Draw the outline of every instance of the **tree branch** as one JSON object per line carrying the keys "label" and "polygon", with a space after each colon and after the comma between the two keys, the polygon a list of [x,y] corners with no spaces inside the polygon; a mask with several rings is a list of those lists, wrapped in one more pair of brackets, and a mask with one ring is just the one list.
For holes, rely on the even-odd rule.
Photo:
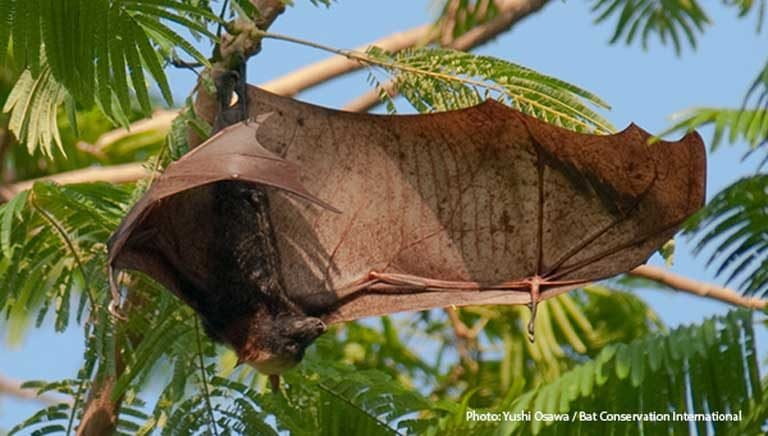
{"label": "tree branch", "polygon": [[661,268],[649,265],[641,265],[630,272],[629,274],[640,277],[649,279],[673,288],[679,291],[717,300],[730,304],[747,308],[764,310],[768,305],[768,300],[752,297],[746,297],[731,289],[691,279],[668,271]]}
{"label": "tree branch", "polygon": [[93,144],[82,141],[77,144],[78,148],[86,152],[99,156],[104,156],[103,149],[123,139],[143,133],[155,131],[157,135],[166,136],[170,128],[172,122],[179,114],[179,110],[156,110],[150,117],[142,119],[132,123],[126,128],[118,128],[102,134]]}
{"label": "tree branch", "polygon": [[[258,86],[264,89],[283,96],[293,96],[303,90],[308,89],[334,78],[359,69],[364,65],[342,56],[333,56],[326,59],[303,67],[273,80],[264,83]],[[395,52],[429,42],[432,27],[429,23],[405,31],[396,33],[359,47],[354,50],[364,52],[371,46],[376,46],[391,52]]]}
{"label": "tree branch", "polygon": [[20,192],[30,189],[35,182],[44,181],[52,181],[61,184],[68,184],[94,182],[127,183],[134,182],[148,176],[149,172],[142,163],[128,163],[110,166],[92,167],[54,174],[49,176],[24,181],[9,185],[0,186],[0,198],[4,201],[8,201]]}
{"label": "tree branch", "polygon": [[[499,0],[498,5],[499,13],[495,18],[484,24],[475,27],[458,38],[449,43],[447,47],[455,50],[466,51],[485,43],[502,33],[521,20],[542,9],[551,0]],[[365,112],[380,103],[379,90],[373,89],[344,105],[344,110],[356,112]],[[387,82],[382,86],[393,97],[395,92],[392,82]]]}
{"label": "tree branch", "polygon": [[46,394],[38,396],[34,389],[21,388],[22,383],[12,379],[0,375],[0,395],[8,395],[20,399],[38,401],[48,405],[58,404],[67,401],[67,400],[54,397]]}

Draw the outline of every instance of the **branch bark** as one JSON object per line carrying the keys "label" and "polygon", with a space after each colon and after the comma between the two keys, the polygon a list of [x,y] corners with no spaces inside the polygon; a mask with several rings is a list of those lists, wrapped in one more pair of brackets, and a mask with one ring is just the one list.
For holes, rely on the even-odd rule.
{"label": "branch bark", "polygon": [[[103,376],[103,378],[95,381],[86,404],[84,411],[83,416],[77,429],[77,436],[95,436],[113,434],[117,428],[119,407],[122,403],[122,397],[114,400],[112,397],[116,381],[116,376]],[[120,367],[116,369],[122,373],[125,367]],[[117,355],[121,352],[116,351]]]}
{"label": "branch bark", "polygon": [[[333,56],[326,59],[306,66],[278,78],[264,83],[258,86],[271,92],[285,96],[293,96],[302,91],[316,86],[334,78],[359,69],[363,67],[360,63],[341,56]],[[427,43],[430,38],[431,25],[427,24],[393,34],[357,48],[356,51],[364,51],[371,46],[376,46],[389,51],[395,52],[418,45]]]}
{"label": "branch bark", "polygon": [[170,128],[172,122],[179,114],[179,110],[156,110],[150,117],[133,122],[126,128],[118,128],[102,134],[95,142],[89,143],[82,141],[77,144],[77,148],[100,157],[104,155],[103,149],[123,139],[143,133],[155,131],[157,135],[166,136]]}
{"label": "branch bark", "polygon": [[[497,6],[500,12],[495,18],[484,24],[477,26],[449,43],[447,47],[455,50],[466,51],[488,42],[500,34],[506,31],[518,22],[543,8],[551,0],[500,0]],[[378,90],[371,90],[343,106],[345,110],[356,112],[368,111],[380,103]],[[392,82],[387,82],[382,87],[393,97],[396,91]]]}
{"label": "branch bark", "polygon": [[24,181],[13,184],[0,187],[0,195],[3,201],[7,201],[20,192],[30,189],[34,183],[42,181],[52,181],[61,184],[68,184],[93,182],[128,183],[143,179],[149,175],[149,172],[142,163],[129,163],[116,165],[99,167],[92,167],[54,174],[49,176]]}
{"label": "branch bark", "polygon": [[630,272],[630,274],[635,276],[649,279],[673,288],[679,291],[717,300],[733,305],[753,309],[765,310],[768,305],[768,300],[752,297],[746,297],[731,289],[704,282],[700,282],[671,272],[661,268],[649,265],[641,265]]}
{"label": "branch bark", "polygon": [[38,396],[34,389],[26,389],[21,387],[21,383],[15,380],[0,375],[0,395],[6,395],[21,399],[41,402],[47,405],[52,405],[68,401],[67,400],[54,397],[46,394]]}

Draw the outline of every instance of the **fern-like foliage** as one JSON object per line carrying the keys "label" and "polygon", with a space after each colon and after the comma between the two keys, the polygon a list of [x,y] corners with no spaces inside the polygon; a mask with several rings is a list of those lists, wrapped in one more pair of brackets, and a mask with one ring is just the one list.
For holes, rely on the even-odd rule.
{"label": "fern-like foliage", "polygon": [[205,7],[178,0],[76,0],[64,2],[57,0],[0,0],[0,65],[11,47],[15,63],[25,70],[3,110],[12,112],[12,131],[32,149],[40,146],[49,151],[52,144],[62,145],[57,136],[56,109],[65,100],[88,108],[95,103],[114,120],[127,124],[126,114],[131,113],[133,101],[131,90],[145,114],[151,110],[148,74],[152,77],[169,105],[173,105],[172,94],[163,67],[162,55],[178,47],[203,64],[208,64],[207,58],[171,27],[169,23],[203,35],[215,42],[216,38],[207,28],[207,23],[218,21],[218,17]]}
{"label": "fern-like foliage", "polygon": [[405,388],[388,376],[376,370],[359,371],[351,367],[310,360],[285,377],[288,384],[285,397],[277,397],[267,394],[261,396],[261,403],[267,412],[274,413],[278,421],[278,428],[300,435],[335,435],[344,433],[345,429],[355,428],[355,434],[386,435],[395,434],[401,419],[432,409],[432,403],[413,390]]}
{"label": "fern-like foliage", "polygon": [[696,47],[697,35],[704,31],[704,27],[710,22],[704,10],[697,0],[594,0],[592,10],[597,15],[595,22],[600,23],[617,16],[615,30],[609,42],[616,43],[623,39],[628,45],[639,40],[646,49],[651,36],[656,36],[664,44],[671,41],[678,55],[682,50],[684,37],[692,48]]}
{"label": "fern-like foliage", "polygon": [[[685,44],[695,49],[697,44],[697,39],[711,22],[704,9],[710,6],[708,2],[702,2],[698,0],[592,0],[592,10],[597,16],[594,22],[601,23],[615,17],[615,30],[609,41],[613,44],[623,40],[628,45],[639,41],[646,50],[651,37],[656,36],[664,46],[671,42],[677,54],[681,53]],[[756,10],[757,19],[757,31],[761,31],[766,9],[766,0],[722,0],[723,4],[737,8],[740,17],[744,17]]]}
{"label": "fern-like foliage", "polygon": [[711,141],[711,149],[716,150],[726,138],[729,144],[733,144],[739,141],[743,141],[753,148],[765,143],[768,138],[768,110],[763,109],[694,108],[674,115],[675,123],[658,136],[662,136],[675,132],[689,132],[703,126],[714,125],[714,134]]}
{"label": "fern-like foliage", "polygon": [[28,153],[33,154],[38,144],[49,144],[43,147],[44,154],[51,158],[51,144],[55,144],[59,150],[63,152],[62,142],[57,123],[58,109],[69,95],[64,87],[55,79],[47,65],[35,78],[29,70],[24,71],[17,81],[6,101],[3,111],[11,113],[9,128],[16,135],[20,142],[27,145]]}
{"label": "fern-like foliage", "polygon": [[761,109],[768,110],[768,61],[766,63],[759,73],[751,85],[745,97],[743,106],[746,107],[749,105],[756,108]]}
{"label": "fern-like foliage", "polygon": [[[379,65],[394,76],[397,89],[419,112],[450,110],[477,104],[487,98],[495,98],[508,104],[517,109],[548,122],[574,130],[602,133],[611,133],[614,129],[609,122],[589,107],[586,102],[605,108],[610,107],[595,95],[579,87],[510,62],[488,56],[480,56],[468,53],[436,48],[409,49],[393,54],[374,47],[368,50],[368,55],[377,60]],[[386,101],[390,109],[395,108],[391,100]],[[386,99],[388,94],[381,93]]]}
{"label": "fern-like foliage", "polygon": [[[19,195],[0,207],[0,311],[4,314],[8,324],[7,334],[12,338],[18,338],[30,321],[30,314],[37,313],[35,324],[41,325],[51,308],[55,306],[55,324],[58,331],[66,328],[73,312],[81,319],[88,300],[93,311],[105,289],[103,267],[106,256],[105,241],[124,213],[124,208],[130,197],[130,189],[101,183],[63,186],[39,182],[28,192]],[[71,301],[80,301],[75,308],[70,308]]]}
{"label": "fern-like foliage", "polygon": [[444,45],[463,35],[468,31],[479,25],[486,23],[497,16],[499,12],[496,2],[492,0],[438,0],[433,2],[435,8],[439,8],[439,15],[434,25],[435,29],[439,34],[441,42]]}
{"label": "fern-like foliage", "polygon": [[[712,428],[718,434],[758,434],[768,421],[768,411],[761,405],[766,395],[760,379],[751,312],[735,311],[723,317],[708,319],[700,325],[679,327],[666,335],[649,336],[626,345],[609,346],[593,359],[564,374],[556,380],[509,401],[493,412],[506,411],[512,413],[527,411],[567,415],[567,421],[561,422],[537,419],[491,423],[455,419],[468,411],[465,403],[454,417],[441,419],[439,433],[464,431],[469,433],[522,434],[594,434],[598,431],[603,434],[710,434]],[[640,420],[590,421],[575,419],[578,412],[639,413],[741,413],[748,418],[741,422],[714,421],[696,421],[692,427],[684,420]]]}
{"label": "fern-like foliage", "polygon": [[[226,378],[216,375],[216,366],[206,359],[202,367],[192,368],[188,381],[198,389],[171,401],[164,393],[153,414],[142,413],[146,418],[144,422],[135,422],[139,434],[148,434],[159,429],[162,435],[217,434],[277,434],[284,431],[294,435],[336,435],[351,431],[355,434],[380,435],[397,435],[398,430],[416,424],[403,422],[403,418],[421,413],[426,414],[420,424],[431,422],[428,416],[437,416],[441,413],[431,401],[397,383],[387,375],[375,370],[360,371],[352,367],[326,362],[305,362],[301,368],[286,375],[283,393],[266,392],[262,387],[253,387],[251,383],[240,381],[233,377]],[[243,370],[254,381],[252,370]],[[208,348],[207,357],[211,356],[212,348]]]}
{"label": "fern-like foliage", "polygon": [[739,288],[748,294],[761,295],[768,295],[768,208],[768,174],[758,174],[739,180],[716,195],[705,208],[695,215],[687,226],[686,233],[698,235],[697,252],[710,247],[712,251],[707,264],[718,262],[717,274],[728,274],[726,283],[740,278]]}
{"label": "fern-like foliage", "polygon": [[723,4],[734,7],[738,9],[738,16],[743,18],[754,12],[756,16],[756,31],[761,32],[766,13],[767,1],[765,0],[722,0]]}

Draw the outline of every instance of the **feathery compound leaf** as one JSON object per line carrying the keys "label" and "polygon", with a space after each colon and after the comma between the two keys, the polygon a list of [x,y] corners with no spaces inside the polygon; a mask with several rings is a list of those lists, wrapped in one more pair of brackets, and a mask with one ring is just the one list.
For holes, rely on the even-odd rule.
{"label": "feathery compound leaf", "polygon": [[[107,116],[120,122],[131,109],[132,89],[129,85],[128,74],[141,109],[147,113],[152,110],[143,69],[145,65],[159,86],[166,100],[170,103],[170,90],[155,46],[179,47],[207,66],[208,60],[183,38],[162,22],[168,21],[179,27],[215,40],[215,36],[207,28],[208,24],[218,22],[218,17],[206,8],[178,0],[134,0],[126,1],[104,0],[3,0],[0,4],[0,36],[5,35],[1,52],[4,57],[8,41],[12,40],[15,62],[30,72],[33,81],[40,80],[43,75],[50,74],[56,84],[82,106],[89,107],[96,101]],[[45,130],[24,137],[30,150],[35,150],[39,145],[50,154],[51,140],[57,141],[56,116],[63,100],[59,100],[40,115],[30,112],[41,107],[23,106],[25,112],[20,117],[32,120],[30,127],[44,126]],[[113,95],[117,96],[117,106],[113,100]]]}
{"label": "feathery compound leaf", "polygon": [[747,142],[750,147],[754,148],[768,141],[768,109],[735,109],[713,108],[695,108],[673,115],[673,119],[677,120],[673,125],[658,135],[663,136],[676,132],[688,132],[703,126],[713,124],[715,129],[711,145],[712,150],[717,149],[725,137],[731,145],[740,140]]}
{"label": "feathery compound leaf", "polygon": [[288,404],[283,397],[270,394],[259,395],[258,403],[264,411],[275,415],[279,429],[289,431],[293,434],[312,434],[333,435],[351,432],[355,434],[380,435],[397,434],[395,423],[410,414],[431,409],[431,403],[420,395],[404,388],[387,375],[377,371],[361,371],[343,365],[307,361],[296,371],[285,375],[287,383],[286,396],[292,400]]}
{"label": "feathery compound leaf", "polygon": [[196,60],[206,66],[210,66],[209,60],[191,44],[177,33],[167,26],[152,18],[138,15],[134,18],[148,33],[154,39],[159,40],[159,42],[180,47],[189,54]]}
{"label": "feathery compound leaf", "polygon": [[593,0],[592,11],[597,14],[596,23],[601,23],[612,17],[616,17],[615,29],[610,42],[617,43],[623,38],[626,44],[630,44],[639,39],[646,49],[651,35],[655,34],[664,45],[670,39],[678,55],[682,50],[682,43],[680,39],[680,33],[684,34],[691,48],[696,48],[696,34],[703,32],[704,26],[711,22],[697,0]]}
{"label": "feathery compound leaf", "polygon": [[442,0],[442,7],[439,17],[434,24],[435,30],[440,33],[440,41],[442,45],[446,45],[475,27],[489,21],[498,15],[498,8],[496,2],[491,0]]}
{"label": "feathery compound leaf", "polygon": [[20,218],[21,211],[27,200],[27,192],[22,192],[16,196],[6,204],[0,205],[0,247],[2,247],[2,252],[4,256],[9,258],[13,256],[11,241],[11,237],[14,221]]}
{"label": "feathery compound leaf", "polygon": [[120,34],[121,30],[123,30],[121,12],[119,8],[111,8],[109,17],[110,24],[116,31],[115,35],[109,38],[108,46],[110,57],[110,63],[113,67],[112,74],[112,78],[113,88],[117,96],[121,109],[125,113],[130,113],[131,109],[130,90],[126,73],[125,52],[124,50],[127,44],[124,44]]}
{"label": "feathery compound leaf", "polygon": [[14,9],[15,3],[10,1],[0,1],[0,64],[4,65],[6,60],[9,44],[11,41],[10,37],[13,21]]}
{"label": "feathery compound leaf", "polygon": [[555,78],[541,74],[530,69],[492,57],[474,55],[469,53],[433,48],[410,49],[394,54],[373,47],[368,50],[368,55],[377,60],[380,66],[395,76],[396,87],[414,107],[421,112],[456,109],[479,103],[486,98],[497,98],[517,109],[541,119],[573,130],[606,133],[614,131],[610,123],[584,103],[589,103],[608,109],[607,104],[594,94]]}
{"label": "feathery compound leaf", "polygon": [[[486,423],[465,421],[457,423],[449,418],[441,420],[436,431],[441,433],[459,430],[503,434],[567,434],[580,435],[595,434],[598,429],[609,434],[689,434],[688,422],[678,420],[651,419],[653,414],[688,413],[735,413],[741,410],[751,423],[718,420],[711,423],[718,434],[742,426],[763,425],[768,417],[764,407],[760,406],[764,393],[757,372],[757,353],[755,348],[752,314],[746,311],[734,311],[723,317],[711,319],[699,326],[686,326],[675,329],[667,335],[656,335],[637,340],[627,345],[620,344],[607,347],[597,357],[565,373],[556,380],[501,405],[501,410],[513,413],[532,411],[549,414],[568,414],[568,419],[547,421],[539,419]],[[589,422],[571,418],[574,411],[578,413],[643,413],[646,419],[636,418]],[[710,434],[706,427],[703,432],[694,434]]]}
{"label": "feathery compound leaf", "polygon": [[[123,41],[124,51],[134,90],[143,112],[147,113],[151,112],[152,108],[142,65],[142,62],[135,41]],[[122,26],[125,34],[133,34],[136,28],[131,29],[132,20],[128,16]]]}
{"label": "feathery compound leaf", "polygon": [[44,68],[38,76],[34,77],[29,69],[22,73],[10,93],[3,110],[10,113],[9,128],[21,143],[25,144],[30,154],[34,152],[38,146],[46,156],[51,156],[54,144],[63,152],[56,117],[58,107],[62,104],[67,95],[64,86],[55,79],[48,68]]}
{"label": "feathery compound leaf", "polygon": [[[50,303],[54,303],[58,329],[65,328],[70,318],[68,296],[84,294],[93,303],[93,294],[103,293],[103,284],[107,282],[103,272],[105,248],[103,243],[124,213],[124,208],[129,198],[129,189],[102,183],[62,186],[37,183],[29,193],[20,194],[0,209],[0,234],[4,255],[1,261],[8,260],[4,279],[0,281],[0,312],[16,309],[21,310],[15,316],[18,335],[22,332],[29,318],[42,306],[38,316],[38,323],[44,318]],[[12,304],[21,297],[26,304]]]}
{"label": "feathery compound leaf", "polygon": [[[9,435],[22,434],[48,434],[55,431],[63,433],[66,432],[66,422],[70,408],[70,404],[58,404],[48,407],[37,412],[27,419],[17,425],[9,431]],[[50,424],[53,422],[58,422],[58,424]]]}
{"label": "feathery compound leaf", "polygon": [[163,68],[158,57],[147,36],[141,29],[135,20],[131,19],[127,26],[131,29],[143,60],[148,69],[157,83],[168,106],[173,106],[173,96],[167,79],[164,73]]}
{"label": "feathery compound leaf", "polygon": [[762,295],[768,294],[768,211],[765,206],[768,202],[768,174],[758,174],[740,180],[719,193],[698,213],[692,219],[685,233],[698,235],[699,239],[696,249],[698,253],[708,246],[714,249],[709,259],[710,264],[719,258],[718,275],[729,271],[727,283],[739,277],[743,280],[739,285],[745,294]]}
{"label": "feathery compound leaf", "polygon": [[761,32],[766,12],[767,0],[723,0],[723,3],[729,6],[733,6],[739,8],[739,17],[745,17],[754,11],[757,16],[756,21],[756,32]]}

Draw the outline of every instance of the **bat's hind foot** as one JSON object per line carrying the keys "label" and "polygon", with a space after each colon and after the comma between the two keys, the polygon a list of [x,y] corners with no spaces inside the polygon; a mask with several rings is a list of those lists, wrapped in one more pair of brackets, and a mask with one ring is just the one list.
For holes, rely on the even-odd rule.
{"label": "bat's hind foot", "polygon": [[540,300],[540,285],[542,279],[538,276],[536,276],[530,280],[530,291],[531,301],[528,305],[531,312],[531,316],[527,326],[528,339],[532,343],[535,341],[535,321],[537,312],[538,304]]}

